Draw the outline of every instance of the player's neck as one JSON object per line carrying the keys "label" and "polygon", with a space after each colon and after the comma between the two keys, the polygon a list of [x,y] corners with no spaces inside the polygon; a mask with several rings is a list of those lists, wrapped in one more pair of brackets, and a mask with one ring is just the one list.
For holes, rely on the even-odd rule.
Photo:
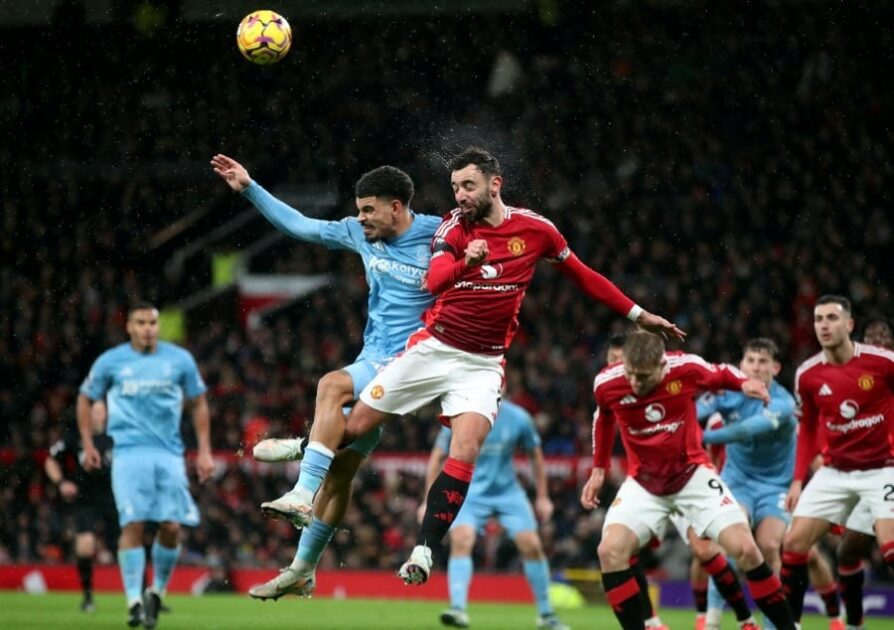
{"label": "player's neck", "polygon": [[131,342],[131,346],[134,351],[140,354],[150,354],[154,353],[157,349],[157,345],[145,346],[141,344],[138,344]]}
{"label": "player's neck", "polygon": [[414,220],[414,215],[408,212],[407,212],[404,218],[396,223],[393,235],[389,236],[388,241],[399,237],[410,229]]}
{"label": "player's neck", "polygon": [[482,218],[480,222],[495,227],[499,226],[505,220],[506,212],[505,206],[500,197],[497,197],[492,205],[491,212],[486,217]]}
{"label": "player's neck", "polygon": [[827,362],[838,365],[842,365],[851,360],[855,352],[855,347],[853,341],[849,338],[843,343],[834,347],[824,348],[824,354]]}

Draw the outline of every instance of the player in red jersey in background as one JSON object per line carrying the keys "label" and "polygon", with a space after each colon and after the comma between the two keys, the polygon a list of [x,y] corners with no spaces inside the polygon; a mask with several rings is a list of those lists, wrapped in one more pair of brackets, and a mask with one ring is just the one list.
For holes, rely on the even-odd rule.
{"label": "player in red jersey in background", "polygon": [[544,217],[530,210],[505,205],[500,196],[503,180],[498,160],[481,148],[469,148],[450,161],[451,183],[458,207],[446,215],[432,242],[432,257],[425,284],[438,298],[425,316],[425,329],[410,337],[407,350],[381,371],[361,394],[346,423],[346,437],[359,436],[393,416],[409,413],[435,399],[440,399],[443,418],[449,419],[452,434],[447,461],[427,493],[425,515],[417,535],[417,544],[398,574],[408,585],[426,582],[432,565],[430,546],[441,541],[463,504],[481,445],[497,414],[503,377],[503,356],[517,330],[520,306],[539,259],[553,262],[588,295],[645,328],[667,335],[685,336],[675,325],[642,309],[603,276],[586,266],[572,253],[563,235]]}
{"label": "player in red jersey in background", "polygon": [[[696,356],[682,353],[666,353],[663,339],[646,331],[628,335],[622,365],[607,368],[597,376],[593,387],[598,410],[593,425],[594,467],[580,497],[584,508],[595,508],[609,462],[616,424],[621,426],[621,435],[628,457],[628,475],[606,515],[603,536],[598,550],[607,597],[623,629],[643,629],[639,588],[629,569],[630,557],[654,536],[662,538],[670,522],[670,513],[681,512],[689,521],[696,535],[714,540],[744,569],[752,596],[765,615],[781,630],[789,630],[795,627],[779,581],[764,560],[754,540],[745,515],[730,492],[710,465],[710,458],[702,447],[694,397],[700,391],[721,389],[740,390],[748,396],[769,401],[768,391],[762,381],[746,378],[735,366],[713,365]],[[723,574],[732,570],[720,552],[706,567],[720,588],[729,585]],[[752,619],[741,620],[740,627],[757,628]]]}
{"label": "player in red jersey in background", "polygon": [[[860,500],[871,511],[880,550],[888,566],[894,568],[894,439],[891,434],[894,416],[894,352],[878,347],[852,341],[850,337],[854,324],[849,300],[841,296],[827,295],[817,301],[814,311],[814,326],[822,351],[804,362],[796,371],[795,388],[801,417],[794,476],[787,500],[787,508],[794,511],[794,519],[784,541],[782,575],[795,618],[800,619],[807,583],[807,554],[814,543],[836,523],[844,523]],[[801,492],[809,467],[817,451],[818,443],[825,463]],[[843,590],[849,588],[844,575]]]}

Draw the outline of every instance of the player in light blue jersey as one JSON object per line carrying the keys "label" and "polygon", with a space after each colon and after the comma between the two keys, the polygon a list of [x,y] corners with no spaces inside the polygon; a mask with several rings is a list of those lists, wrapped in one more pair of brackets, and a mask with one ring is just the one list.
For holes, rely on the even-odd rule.
{"label": "player in light blue jersey", "polygon": [[[795,401],[792,395],[774,379],[781,369],[778,346],[770,338],[755,338],[745,344],[740,366],[745,375],[762,381],[768,386],[771,402],[765,407],[762,401],[747,398],[739,392],[725,392],[719,395],[707,394],[697,401],[698,419],[703,420],[718,412],[724,420],[724,426],[704,432],[704,444],[725,444],[726,460],[720,476],[749,515],[757,543],[769,566],[777,573],[781,566],[781,544],[790,516],[783,505],[793,474],[796,437]],[[706,629],[719,628],[723,600],[713,583],[709,582]]]}
{"label": "player in light blue jersey", "polygon": [[[338,221],[315,220],[282,202],[252,180],[244,167],[225,155],[215,155],[211,165],[233,190],[241,193],[281,231],[295,239],[332,248],[353,251],[361,256],[370,290],[363,349],[353,365],[326,374],[318,382],[314,420],[307,442],[297,439],[265,440],[254,447],[254,457],[264,461],[281,461],[303,458],[299,480],[293,490],[276,500],[261,504],[265,514],[291,521],[298,527],[305,527],[292,565],[268,582],[250,590],[250,596],[260,599],[276,599],[286,594],[310,596],[315,588],[314,572],[324,549],[344,516],[351,494],[351,483],[359,467],[379,442],[381,426],[334,454],[318,441],[332,432],[332,428],[345,425],[344,406],[352,403],[381,367],[404,349],[408,336],[422,326],[421,315],[435,299],[421,284],[429,265],[431,240],[442,218],[413,213],[409,206],[415,188],[409,175],[392,166],[381,166],[363,175],[355,184],[357,215]],[[295,511],[295,506],[304,501],[313,505],[313,514]],[[324,484],[322,480],[331,461],[332,468]]]}
{"label": "player in light blue jersey", "polygon": [[[93,440],[90,414],[92,402],[105,399],[108,413],[107,431],[114,443],[112,454],[112,488],[121,526],[118,556],[128,607],[128,625],[155,628],[161,603],[180,552],[179,542],[181,525],[196,526],[199,520],[198,510],[189,492],[180,422],[185,402],[191,407],[198,447],[197,470],[200,481],[208,480],[213,470],[210,440],[210,416],[205,394],[206,389],[193,356],[180,346],[158,340],[159,326],[157,309],[149,303],[137,303],[128,312],[127,329],[130,341],[106,351],[96,360],[81,387],[77,403],[77,420],[83,447],[84,467],[88,471],[100,468],[101,459]],[[158,534],[152,546],[153,582],[140,596],[146,561],[143,539],[145,521],[159,522]]]}
{"label": "player in light blue jersey", "polygon": [[[473,571],[472,552],[477,534],[493,515],[514,540],[523,559],[524,572],[533,592],[538,612],[538,628],[567,628],[556,616],[548,598],[549,569],[537,528],[535,513],[542,522],[548,520],[553,513],[553,505],[547,493],[547,484],[540,439],[530,414],[518,405],[503,400],[491,431],[482,445],[466,499],[450,529],[450,557],[448,563],[448,576],[450,607],[441,614],[441,622],[449,626],[466,627],[470,624],[466,606]],[[429,460],[426,477],[426,492],[439,473],[449,451],[451,431],[444,426],[438,435]],[[512,455],[520,448],[529,455],[536,489],[536,496],[533,508],[516,476]],[[419,511],[426,509],[423,501]]]}

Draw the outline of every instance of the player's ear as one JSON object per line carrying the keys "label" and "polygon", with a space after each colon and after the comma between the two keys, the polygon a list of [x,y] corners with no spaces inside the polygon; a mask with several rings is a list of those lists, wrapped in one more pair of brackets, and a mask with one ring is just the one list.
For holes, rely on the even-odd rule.
{"label": "player's ear", "polygon": [[491,178],[490,187],[490,192],[492,196],[498,196],[501,190],[502,185],[503,181],[502,176],[496,175]]}
{"label": "player's ear", "polygon": [[781,363],[778,361],[773,361],[772,364],[772,373],[774,377],[779,375],[778,374],[780,373],[781,369]]}
{"label": "player's ear", "polygon": [[849,317],[847,323],[847,329],[849,333],[853,332],[854,327],[855,323],[853,317]]}

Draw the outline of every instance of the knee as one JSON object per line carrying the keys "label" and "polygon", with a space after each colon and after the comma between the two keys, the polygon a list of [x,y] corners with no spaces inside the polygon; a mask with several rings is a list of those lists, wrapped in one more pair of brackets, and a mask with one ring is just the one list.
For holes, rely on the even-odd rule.
{"label": "knee", "polygon": [[450,532],[450,550],[451,556],[458,557],[462,557],[471,555],[475,540],[475,531],[470,527],[463,526],[454,528]]}
{"label": "knee", "polygon": [[783,551],[801,554],[808,554],[811,550],[812,544],[805,537],[801,535],[799,531],[792,529],[787,532],[783,541]]}
{"label": "knee", "polygon": [[337,372],[331,372],[324,375],[318,382],[316,398],[318,404],[324,403],[337,404],[343,404],[349,402],[353,397],[353,383],[351,379],[344,374]]}
{"label": "knee", "polygon": [[181,527],[179,523],[172,521],[166,521],[161,523],[160,522],[158,537],[160,542],[167,547],[173,547],[179,545],[179,538]]}
{"label": "knee", "polygon": [[597,548],[597,552],[603,572],[612,571],[620,571],[629,568],[631,554],[624,546],[613,541],[604,538]]}
{"label": "knee", "polygon": [[540,539],[536,532],[529,531],[519,533],[516,537],[516,544],[522,557],[526,560],[539,560],[545,557]]}

